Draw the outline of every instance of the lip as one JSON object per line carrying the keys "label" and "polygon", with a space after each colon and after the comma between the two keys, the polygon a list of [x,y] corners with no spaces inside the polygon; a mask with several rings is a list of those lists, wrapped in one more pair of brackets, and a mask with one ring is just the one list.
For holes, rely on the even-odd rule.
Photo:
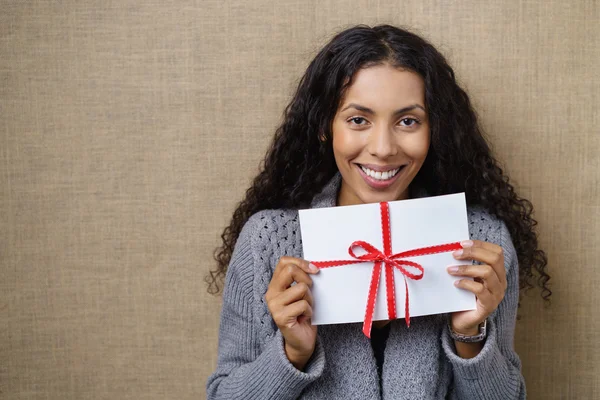
{"label": "lip", "polygon": [[[382,190],[386,189],[395,183],[399,176],[404,172],[406,165],[391,167],[392,168],[379,166],[380,169],[371,168],[374,167],[367,164],[360,164],[367,168],[382,172],[392,170],[400,167],[401,169],[395,176],[388,180],[384,181],[377,180],[367,175],[358,164],[355,164],[356,168],[357,168],[359,173],[367,184],[374,189]],[[382,170],[381,168],[386,168]]]}
{"label": "lip", "polygon": [[393,170],[401,167],[404,165],[389,165],[385,166],[369,164],[358,164],[356,165],[361,165],[365,167],[374,171],[383,172],[385,172]]}

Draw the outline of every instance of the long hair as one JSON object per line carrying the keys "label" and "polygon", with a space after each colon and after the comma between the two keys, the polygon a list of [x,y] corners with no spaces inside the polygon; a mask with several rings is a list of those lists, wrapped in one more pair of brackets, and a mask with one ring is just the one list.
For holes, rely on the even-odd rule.
{"label": "long hair", "polygon": [[277,130],[257,176],[236,209],[230,222],[221,235],[222,245],[215,250],[216,268],[207,275],[208,291],[215,294],[219,292],[239,234],[251,215],[265,209],[296,209],[308,207],[312,199],[337,172],[331,141],[332,122],[345,92],[359,69],[385,63],[418,73],[425,82],[425,101],[430,123],[431,143],[425,162],[411,184],[424,187],[430,195],[442,195],[465,191],[467,205],[480,205],[507,225],[518,255],[520,289],[525,290],[538,286],[544,299],[549,300],[551,292],[547,284],[550,278],[546,271],[547,256],[538,246],[537,234],[533,228],[538,224],[532,217],[533,207],[531,202],[518,196],[486,143],[467,94],[457,83],[454,72],[445,59],[430,43],[413,33],[388,25],[370,26],[358,25],[336,35],[313,59],[299,83],[293,98],[284,111],[284,120]]}

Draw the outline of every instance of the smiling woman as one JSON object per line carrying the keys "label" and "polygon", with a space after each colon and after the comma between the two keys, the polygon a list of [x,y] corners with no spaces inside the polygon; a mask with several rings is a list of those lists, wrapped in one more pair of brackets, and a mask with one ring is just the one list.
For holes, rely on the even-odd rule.
{"label": "smiling woman", "polygon": [[423,79],[417,74],[411,71],[398,69],[387,63],[358,71],[351,85],[342,100],[340,110],[335,116],[332,127],[334,157],[342,178],[342,182],[339,197],[339,205],[349,205],[387,201],[391,198],[399,200],[408,198],[409,184],[417,174],[425,160],[430,142],[429,124],[425,107],[425,92]]}
{"label": "smiling woman", "polygon": [[[268,150],[262,171],[257,175],[222,236],[223,244],[216,252],[218,267],[207,277],[212,291],[218,293],[222,279],[226,275],[219,336],[218,367],[206,384],[209,399],[346,399],[412,398],[427,399],[505,399],[526,398],[520,360],[512,345],[520,289],[539,285],[543,297],[548,299],[546,256],[537,246],[531,202],[518,197],[484,140],[467,94],[457,85],[452,68],[431,44],[410,32],[388,25],[371,27],[358,26],[337,34],[312,60],[285,112],[285,118]],[[363,204],[455,193],[466,192],[471,236],[453,256],[458,260],[471,260],[475,265],[448,268],[448,273],[460,277],[456,285],[477,295],[476,310],[420,317],[409,328],[396,321],[378,321],[369,342],[354,324],[312,326],[311,321],[313,300],[310,288],[318,269],[303,259],[297,209]]]}

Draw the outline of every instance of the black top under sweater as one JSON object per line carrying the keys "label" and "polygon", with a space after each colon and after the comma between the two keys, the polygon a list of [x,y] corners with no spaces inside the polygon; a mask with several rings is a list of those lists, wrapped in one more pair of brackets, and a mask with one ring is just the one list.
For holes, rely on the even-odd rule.
{"label": "black top under sweater", "polygon": [[384,353],[386,345],[390,330],[390,322],[383,327],[379,329],[374,327],[371,331],[371,343],[373,351],[376,361],[380,384],[381,387],[382,370],[384,359]]}

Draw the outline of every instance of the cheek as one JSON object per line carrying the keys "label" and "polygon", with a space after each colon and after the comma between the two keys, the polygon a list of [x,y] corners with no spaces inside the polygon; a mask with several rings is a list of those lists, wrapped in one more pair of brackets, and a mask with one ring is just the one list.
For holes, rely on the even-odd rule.
{"label": "cheek", "polygon": [[412,136],[402,146],[407,155],[416,160],[423,160],[426,158],[429,148],[430,144],[430,140],[429,131],[425,131],[423,134]]}
{"label": "cheek", "polygon": [[333,137],[333,149],[336,160],[348,159],[352,159],[360,154],[362,147],[360,137],[356,132],[342,129],[335,129],[334,126]]}

